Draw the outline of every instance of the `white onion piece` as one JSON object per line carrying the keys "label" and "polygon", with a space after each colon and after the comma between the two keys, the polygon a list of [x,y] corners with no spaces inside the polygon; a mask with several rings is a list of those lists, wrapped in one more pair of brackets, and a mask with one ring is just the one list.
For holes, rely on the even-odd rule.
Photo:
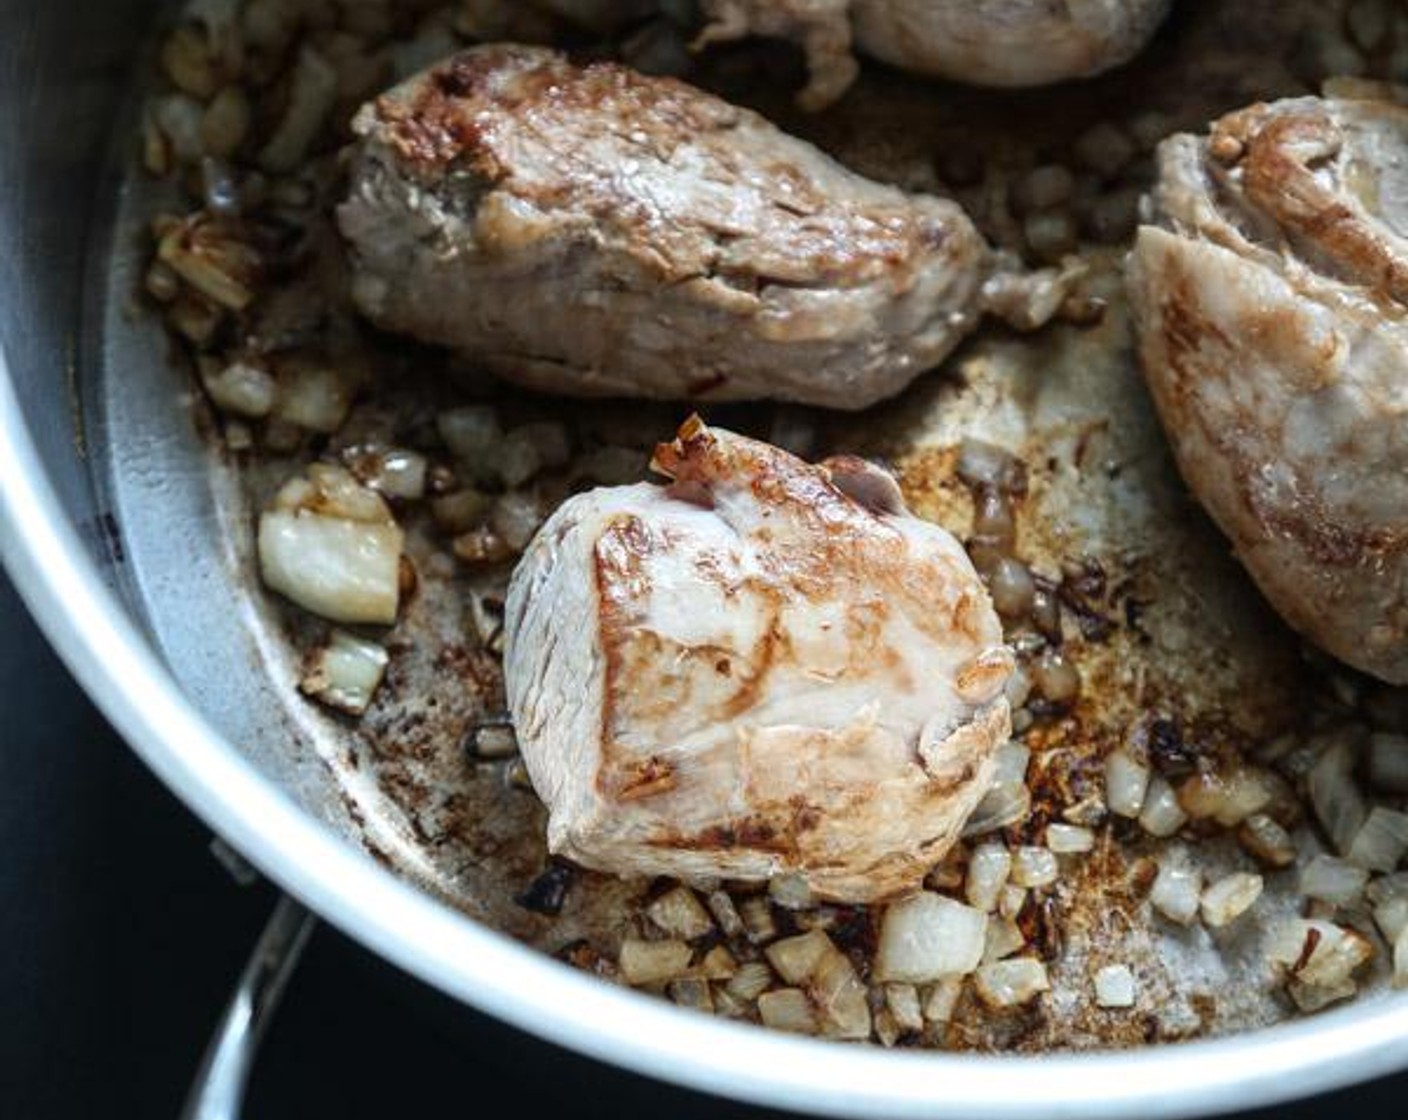
{"label": "white onion piece", "polygon": [[994,771],[993,782],[994,786],[1005,786],[1024,785],[1030,760],[1030,748],[1014,740],[1008,740],[999,746],[994,756]]}
{"label": "white onion piece", "polygon": [[[869,1038],[872,1024],[865,987],[861,984],[849,960],[820,929],[773,943],[765,952],[773,967],[786,982],[804,990],[815,1011],[822,1035],[839,1038]],[[762,1013],[762,998],[758,1006]]]}
{"label": "white onion piece", "polygon": [[1278,869],[1289,867],[1295,861],[1296,851],[1292,837],[1279,823],[1265,814],[1254,814],[1245,820],[1238,832],[1238,839],[1242,847],[1256,859],[1267,866]]}
{"label": "white onion piece", "polygon": [[688,968],[692,950],[684,942],[676,940],[648,941],[630,938],[623,941],[619,955],[618,962],[622,979],[631,986],[639,986],[657,984],[676,978]]}
{"label": "white onion piece", "polygon": [[247,362],[237,361],[223,367],[207,368],[210,364],[203,361],[201,365],[201,381],[212,401],[221,412],[251,419],[260,419],[268,415],[275,405],[277,390],[275,379],[267,370]]}
{"label": "white onion piece", "polygon": [[965,825],[961,834],[965,839],[983,835],[1022,821],[1029,815],[1031,804],[1030,793],[1025,786],[994,786],[983,797]]}
{"label": "white onion piece", "polygon": [[886,1007],[898,1028],[905,1032],[917,1032],[923,1029],[924,1019],[917,990],[912,984],[886,984],[885,989]]}
{"label": "white onion piece", "polygon": [[1381,806],[1375,806],[1370,811],[1347,853],[1348,859],[1355,864],[1373,871],[1390,872],[1396,868],[1408,850],[1408,814],[1388,809]]}
{"label": "white onion piece", "polygon": [[1105,762],[1106,805],[1113,814],[1136,819],[1142,811],[1151,775],[1150,769],[1122,748],[1110,753]]}
{"label": "white onion piece", "polygon": [[338,93],[337,71],[312,47],[304,46],[300,51],[293,73],[287,107],[267,144],[259,154],[258,162],[267,172],[286,173],[295,170],[303,159],[335,104]]}
{"label": "white onion piece", "polygon": [[367,484],[384,495],[405,500],[419,500],[425,494],[428,463],[425,456],[417,452],[400,449],[389,449],[377,454],[375,468],[366,479]]}
{"label": "white onion piece", "polygon": [[336,622],[389,624],[395,622],[399,601],[403,535],[382,498],[358,483],[345,469],[314,463],[306,478],[294,478],[279,491],[272,508],[261,515],[257,532],[261,575],[265,584],[311,612]]}
{"label": "white onion piece", "polygon": [[1053,852],[1060,854],[1075,854],[1088,852],[1093,849],[1095,841],[1094,833],[1088,828],[1075,825],[1053,822],[1047,825],[1046,834],[1047,847]]}
{"label": "white onion piece", "polygon": [[1029,958],[1016,958],[988,963],[976,972],[975,987],[979,997],[992,1008],[1001,1009],[1020,1006],[1029,1002],[1039,994],[1051,990],[1045,966],[1040,961]]}
{"label": "white onion piece", "polygon": [[1136,999],[1136,988],[1133,973],[1126,965],[1110,965],[1102,968],[1097,972],[1094,981],[1095,999],[1098,1006],[1109,1009],[1126,1009],[1134,1006]]}
{"label": "white onion piece", "polygon": [[731,897],[723,890],[716,890],[709,893],[706,900],[709,909],[724,934],[729,937],[735,937],[744,931],[743,922]]}
{"label": "white onion piece", "polygon": [[336,622],[390,624],[396,620],[399,597],[399,571],[403,534],[396,525],[377,525],[307,514],[270,511],[260,517],[258,545],[262,578],[266,586],[315,614]]}
{"label": "white onion piece", "polygon": [[1363,796],[1353,780],[1354,751],[1349,740],[1339,737],[1327,748],[1308,774],[1308,788],[1313,808],[1335,847],[1342,854],[1347,853],[1368,816]]}
{"label": "white onion piece", "polygon": [[945,976],[971,973],[982,958],[987,922],[984,912],[931,892],[922,893],[891,905],[886,911],[882,921],[875,967],[877,980],[923,983]]}
{"label": "white onion piece", "polygon": [[756,1000],[773,983],[773,973],[767,964],[762,961],[746,962],[739,966],[734,976],[728,980],[726,987],[729,992],[744,1001]]}
{"label": "white onion piece", "polygon": [[1353,973],[1373,956],[1373,947],[1367,939],[1355,931],[1324,921],[1308,919],[1292,919],[1278,927],[1272,937],[1268,952],[1272,960],[1287,967],[1297,981],[1308,987],[1334,990],[1351,979]]}
{"label": "white onion piece", "polygon": [[1160,863],[1158,873],[1150,893],[1151,904],[1168,919],[1183,925],[1191,925],[1198,913],[1200,900],[1201,872],[1170,859]]}
{"label": "white onion piece", "polygon": [[1380,732],[1370,735],[1367,754],[1367,773],[1370,783],[1378,789],[1390,793],[1401,794],[1408,793],[1408,735]]}
{"label": "white onion piece", "polygon": [[981,961],[985,963],[1003,959],[1026,947],[1026,938],[1013,919],[994,915],[988,917]]}
{"label": "white onion piece", "polygon": [[502,432],[496,410],[489,405],[470,405],[447,410],[436,415],[437,430],[452,455],[473,468],[483,470],[491,468],[493,455],[502,439]]}
{"label": "white onion piece", "polygon": [[763,994],[757,999],[757,1007],[762,1024],[772,1029],[808,1035],[820,1034],[820,1025],[812,1003],[805,992],[795,988],[785,988]]}
{"label": "white onion piece", "polygon": [[738,972],[738,962],[724,945],[716,945],[705,954],[695,970],[700,979],[712,981],[729,980]]}
{"label": "white onion piece", "polygon": [[1194,819],[1211,818],[1224,827],[1234,827],[1251,815],[1265,808],[1272,800],[1276,792],[1271,775],[1252,767],[1242,766],[1225,773],[1208,771],[1192,775],[1182,783],[1178,794],[1181,807]]}
{"label": "white onion piece", "polygon": [[381,645],[334,628],[327,644],[314,654],[299,684],[300,690],[324,704],[352,715],[364,714],[381,682],[389,659],[386,651]]}
{"label": "white onion piece", "polygon": [[1174,790],[1162,776],[1154,775],[1150,780],[1142,809],[1139,815],[1139,822],[1145,831],[1156,837],[1167,838],[1176,834],[1188,821],[1188,817],[1182,807]]}
{"label": "white onion piece", "polygon": [[1250,909],[1263,892],[1263,881],[1260,875],[1244,872],[1234,872],[1209,885],[1203,893],[1200,905],[1200,909],[1204,923],[1210,927],[1219,928],[1228,925]]}
{"label": "white onion piece", "polygon": [[1396,988],[1408,987],[1408,929],[1401,931],[1393,943],[1393,958],[1392,985]]}
{"label": "white onion piece", "polygon": [[1299,886],[1300,892],[1308,897],[1321,900],[1340,907],[1355,906],[1362,898],[1368,878],[1368,872],[1362,868],[1335,857],[1319,853],[1301,868]]}
{"label": "white onion piece", "polygon": [[1047,848],[1036,846],[1020,846],[1013,855],[1011,875],[1012,882],[1019,887],[1034,888],[1048,886],[1055,882],[1059,874],[1059,868],[1054,854]]}
{"label": "white onion piece", "polygon": [[813,900],[810,888],[804,876],[793,873],[775,875],[768,883],[768,891],[772,901],[785,909],[794,910],[806,909],[812,905]]}
{"label": "white onion piece", "polygon": [[923,1002],[923,1013],[926,1021],[936,1023],[946,1023],[951,1020],[962,991],[963,978],[951,976],[939,979],[928,991]]}
{"label": "white onion piece", "polygon": [[689,941],[713,932],[714,926],[709,915],[692,890],[684,886],[679,886],[667,892],[649,905],[646,910],[647,916],[664,933],[671,937]]}
{"label": "white onion piece", "polygon": [[1009,883],[1002,890],[999,896],[997,912],[1001,916],[1015,921],[1024,907],[1026,902],[1028,893],[1026,889]]}
{"label": "white onion piece", "polygon": [[1375,922],[1386,941],[1393,944],[1408,926],[1408,896],[1392,896],[1374,906],[1372,914]]}
{"label": "white onion piece", "polygon": [[513,550],[521,551],[529,544],[544,519],[544,513],[538,498],[531,493],[520,491],[510,491],[499,498],[495,504],[490,520],[492,527]]}
{"label": "white onion piece", "polygon": [[965,886],[965,894],[970,905],[983,912],[990,912],[996,907],[1000,893],[1007,882],[1012,866],[1011,854],[1002,843],[989,842],[978,845],[970,858]]}
{"label": "white onion piece", "polygon": [[343,425],[351,408],[356,388],[356,377],[327,364],[298,359],[278,363],[278,392],[273,414],[280,420],[306,430],[331,435]]}

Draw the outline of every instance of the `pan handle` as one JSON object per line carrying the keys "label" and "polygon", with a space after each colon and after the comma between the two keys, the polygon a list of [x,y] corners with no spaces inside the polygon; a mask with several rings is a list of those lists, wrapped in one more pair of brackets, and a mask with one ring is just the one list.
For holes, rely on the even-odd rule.
{"label": "pan handle", "polygon": [[277,903],[240,977],[232,997],[204,1055],[181,1114],[181,1120],[237,1120],[241,1111],[245,1089],[259,1043],[317,919],[300,903],[285,894]]}

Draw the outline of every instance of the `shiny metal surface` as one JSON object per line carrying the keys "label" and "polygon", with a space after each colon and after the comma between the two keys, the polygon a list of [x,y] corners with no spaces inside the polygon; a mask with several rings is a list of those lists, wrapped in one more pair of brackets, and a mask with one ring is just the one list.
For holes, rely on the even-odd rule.
{"label": "shiny metal surface", "polygon": [[[170,666],[146,626],[175,601],[218,621],[223,613],[208,569],[193,561],[189,584],[144,585],[113,560],[169,538],[179,547],[212,537],[197,508],[128,501],[124,511],[140,514],[124,524],[104,505],[112,479],[84,456],[83,435],[101,438],[101,427],[78,428],[79,402],[101,399],[82,344],[83,262],[111,207],[100,168],[126,77],[139,54],[147,6],[123,0],[96,5],[56,0],[43,6],[0,3],[0,442],[0,557],[60,655],[132,746],[173,790],[253,863],[328,920],[421,978],[520,1027],[607,1061],[713,1092],[828,1115],[1033,1117],[1182,1116],[1261,1105],[1408,1066],[1408,1003],[1375,999],[1296,1024],[1220,1041],[1117,1054],[1016,1059],[903,1053],[817,1043],[705,1018],[590,979],[475,923],[397,878],[347,841],[295,772],[279,771],[276,731],[242,742],[230,736],[231,699],[218,688],[221,644],[212,634],[207,666]],[[182,479],[204,469],[183,459],[178,410],[170,409],[167,426],[124,460],[151,494],[180,493]]]}
{"label": "shiny metal surface", "polygon": [[233,996],[216,1029],[181,1115],[181,1120],[236,1120],[241,1115],[246,1086],[263,1036],[315,924],[313,916],[297,901],[286,895],[279,900],[238,981]]}

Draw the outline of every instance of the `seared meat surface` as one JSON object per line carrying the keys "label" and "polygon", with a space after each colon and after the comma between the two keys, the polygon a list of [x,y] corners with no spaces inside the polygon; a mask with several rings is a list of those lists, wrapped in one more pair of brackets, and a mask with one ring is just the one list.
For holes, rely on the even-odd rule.
{"label": "seared meat surface", "polygon": [[656,452],[655,467],[672,482],[595,490],[569,499],[543,527],[513,576],[507,603],[505,677],[523,759],[549,813],[549,847],[588,866],[624,874],[755,880],[795,872],[822,898],[866,902],[912,888],[948,849],[990,782],[993,752],[1011,730],[1003,690],[1013,664],[990,600],[960,545],[941,528],[908,515],[891,477],[861,460],[846,458],[812,466],[770,446],[694,421]]}
{"label": "seared meat surface", "polygon": [[1145,45],[1167,13],[1171,0],[957,0],[705,0],[704,7],[712,21],[703,34],[703,42],[733,39],[750,34],[789,38],[800,42],[807,55],[811,79],[798,98],[804,108],[822,108],[843,94],[856,75],[851,41],[863,52],[906,70],[981,85],[1004,87],[1028,87],[1094,75],[1127,61]]}
{"label": "seared meat surface", "polygon": [[1129,289],[1138,316],[1144,371],[1186,480],[1224,531],[1268,599],[1291,625],[1341,660],[1393,683],[1408,681],[1408,236],[1408,108],[1361,88],[1354,99],[1309,97],[1252,106],[1216,121],[1209,137],[1175,136],[1160,146],[1160,180],[1151,201],[1153,223],[1141,228],[1129,271]]}
{"label": "seared meat surface", "polygon": [[610,63],[578,67],[553,51],[495,45],[467,51],[383,96],[358,114],[349,198],[338,212],[341,229],[352,249],[355,303],[378,326],[452,348],[509,380],[566,394],[719,399],[774,398],[852,409],[892,396],[941,360],[974,325],[990,258],[984,242],[957,204],[869,182],[747,111],[672,79],[647,77]]}

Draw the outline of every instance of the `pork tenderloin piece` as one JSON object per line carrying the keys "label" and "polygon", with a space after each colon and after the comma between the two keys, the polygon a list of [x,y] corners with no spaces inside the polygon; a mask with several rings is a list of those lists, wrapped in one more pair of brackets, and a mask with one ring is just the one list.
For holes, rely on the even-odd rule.
{"label": "pork tenderloin piece", "polygon": [[593,490],[568,500],[543,527],[513,576],[507,603],[505,672],[510,705],[527,771],[549,810],[548,847],[591,867],[620,874],[758,880],[793,872],[820,898],[865,903],[915,887],[952,844],[990,782],[994,750],[1011,732],[1004,686],[1014,666],[988,595],[959,544],[943,529],[908,515],[892,478],[859,459],[843,458],[812,466],[774,447],[703,425],[696,417],[657,450],[653,466],[672,482]]}
{"label": "pork tenderloin piece", "polygon": [[672,79],[645,76],[609,63],[579,67],[545,48],[492,46],[466,51],[391,91],[358,112],[349,196],[337,214],[353,258],[355,303],[375,325],[455,349],[510,381],[564,394],[723,399],[776,398],[853,410],[890,397],[937,363],[975,326],[990,255],[975,227],[955,203],[869,182],[754,114]]}
{"label": "pork tenderloin piece", "polygon": [[700,44],[739,38],[751,34],[794,39],[806,52],[811,79],[797,98],[803,108],[820,109],[840,97],[857,75],[851,43],[868,55],[912,72],[985,86],[1028,87],[1095,75],[1129,60],[1147,43],[1168,12],[1171,0],[881,0],[704,0],[704,11],[711,20],[700,37]]}
{"label": "pork tenderloin piece", "polygon": [[1346,663],[1393,683],[1408,683],[1408,109],[1361,84],[1356,97],[1300,98],[1253,106],[1218,120],[1208,136],[1176,135],[1159,147],[1159,181],[1148,205],[1151,222],[1140,229],[1127,274],[1145,374],[1185,480],[1223,530],[1266,597],[1293,627]]}

